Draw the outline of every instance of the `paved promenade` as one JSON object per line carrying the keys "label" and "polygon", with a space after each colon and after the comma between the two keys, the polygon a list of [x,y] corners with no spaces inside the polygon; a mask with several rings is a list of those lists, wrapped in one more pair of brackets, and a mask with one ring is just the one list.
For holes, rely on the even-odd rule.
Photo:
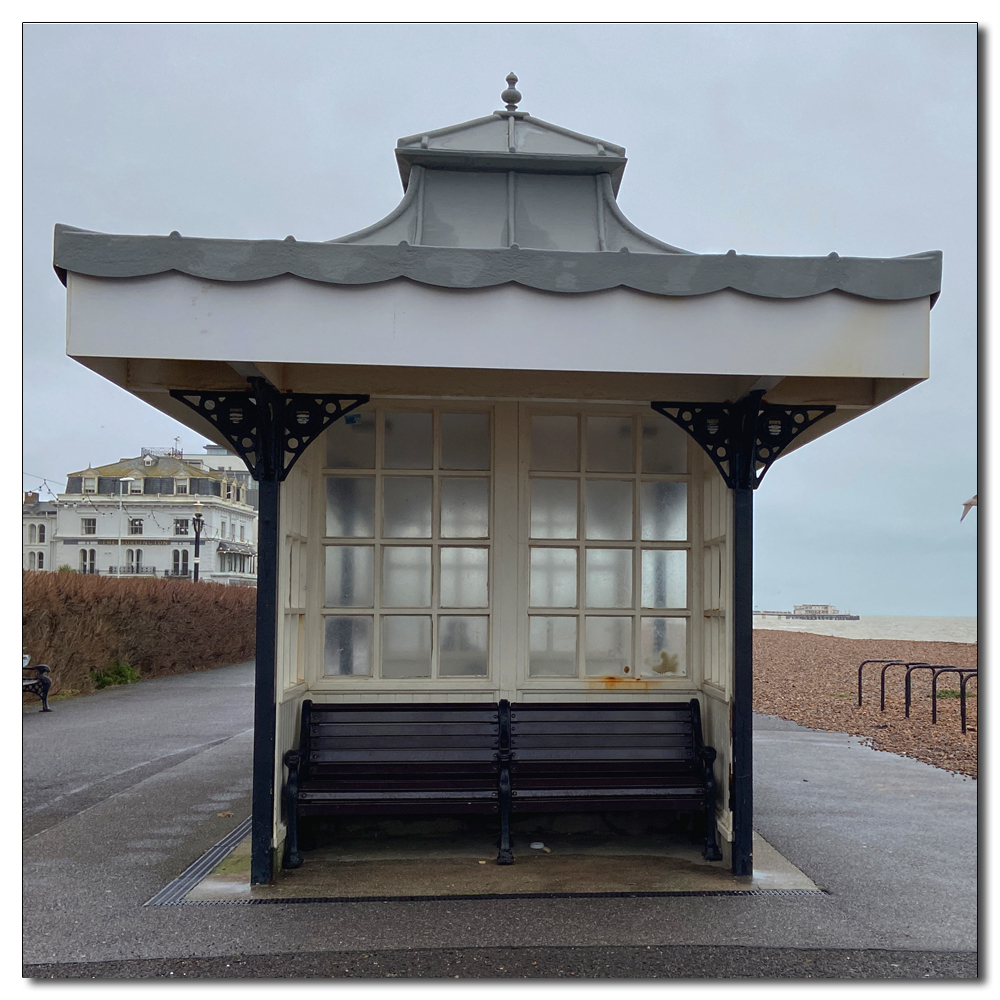
{"label": "paved promenade", "polygon": [[[967,978],[976,976],[977,918],[976,783],[917,762],[866,749],[850,736],[812,731],[775,718],[755,717],[756,828],[769,842],[830,894],[805,896],[518,899],[142,907],[146,901],[249,814],[253,665],[244,665],[150,681],[55,704],[52,715],[25,713],[24,972],[31,977],[662,977]],[[36,807],[35,791],[49,804]]]}

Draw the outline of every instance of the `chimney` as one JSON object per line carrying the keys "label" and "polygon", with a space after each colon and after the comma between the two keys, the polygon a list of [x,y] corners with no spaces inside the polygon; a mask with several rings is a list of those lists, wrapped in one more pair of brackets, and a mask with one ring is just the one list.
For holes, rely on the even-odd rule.
{"label": "chimney", "polygon": [[39,492],[24,492],[24,504],[39,503]]}

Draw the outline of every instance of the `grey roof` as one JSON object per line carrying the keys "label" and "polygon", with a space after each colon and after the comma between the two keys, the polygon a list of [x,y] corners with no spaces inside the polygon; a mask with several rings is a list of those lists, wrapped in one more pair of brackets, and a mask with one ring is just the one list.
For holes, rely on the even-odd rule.
{"label": "grey roof", "polygon": [[732,252],[723,255],[581,252],[512,249],[498,250],[396,246],[368,246],[264,240],[259,241],[102,234],[56,225],[54,264],[64,281],[66,271],[98,277],[131,278],[174,271],[208,280],[244,283],[287,274],[329,284],[362,285],[402,278],[445,288],[482,288],[511,283],[553,292],[589,292],[621,286],[653,294],[672,296],[700,295],[729,288],[755,296],[773,298],[799,298],[835,290],[871,299],[902,300],[937,295],[940,290],[942,258],[940,250],[894,258],[748,256]]}
{"label": "grey roof", "polygon": [[53,501],[31,501],[23,503],[23,514],[33,516],[53,515],[57,513],[57,504]]}
{"label": "grey roof", "polygon": [[223,481],[227,478],[224,471],[208,470],[169,456],[157,456],[151,466],[145,466],[143,455],[133,458],[124,458],[114,463],[70,473],[72,477],[87,476],[97,476],[109,478],[118,478],[129,476],[137,479],[154,478],[205,478]]}
{"label": "grey roof", "polygon": [[232,552],[242,554],[253,555],[256,551],[253,544],[245,542],[239,542],[231,540],[222,540],[218,542],[217,552]]}
{"label": "grey roof", "polygon": [[899,258],[777,257],[689,253],[644,233],[624,216],[615,200],[626,162],[624,147],[545,122],[515,108],[521,94],[510,88],[501,95],[507,106],[486,117],[398,139],[395,153],[404,189],[403,201],[386,218],[363,230],[328,242],[186,238],[175,232],[167,236],[117,236],[56,225],[53,264],[64,283],[67,271],[97,277],[132,278],[174,271],[212,281],[248,282],[288,275],[330,284],[363,285],[403,278],[442,288],[484,288],[510,283],[552,292],[579,293],[622,287],[663,296],[692,296],[730,289],[766,298],[799,298],[836,290],[881,301],[936,297],[940,290],[942,256],[938,250]]}

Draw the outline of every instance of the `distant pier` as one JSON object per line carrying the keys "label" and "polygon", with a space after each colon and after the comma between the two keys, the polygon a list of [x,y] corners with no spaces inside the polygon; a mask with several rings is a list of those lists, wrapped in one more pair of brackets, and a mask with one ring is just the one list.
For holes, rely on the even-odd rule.
{"label": "distant pier", "polygon": [[829,605],[798,605],[793,607],[793,611],[754,611],[754,616],[764,618],[776,618],[805,621],[824,620],[830,620],[853,621],[860,620],[860,616],[841,612],[836,607]]}

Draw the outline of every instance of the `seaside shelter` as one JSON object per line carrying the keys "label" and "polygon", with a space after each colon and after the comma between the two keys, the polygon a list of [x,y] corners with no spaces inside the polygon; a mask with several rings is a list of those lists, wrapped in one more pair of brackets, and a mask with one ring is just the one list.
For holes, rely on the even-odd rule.
{"label": "seaside shelter", "polygon": [[499,110],[472,121],[402,137],[394,148],[404,195],[395,211],[365,230],[325,242],[105,234],[57,225],[53,264],[67,291],[67,353],[82,364],[245,459],[260,487],[259,553],[251,881],[271,880],[288,831],[281,803],[285,752],[296,745],[303,703],[582,702],[608,704],[696,699],[715,761],[717,831],[735,875],[752,871],[752,496],[773,461],[912,387],[929,376],[929,319],[940,285],[940,252],[887,259],[696,254],[647,235],[625,218],[616,201],[626,164],[625,148],[539,119],[524,111],[511,74]]}

